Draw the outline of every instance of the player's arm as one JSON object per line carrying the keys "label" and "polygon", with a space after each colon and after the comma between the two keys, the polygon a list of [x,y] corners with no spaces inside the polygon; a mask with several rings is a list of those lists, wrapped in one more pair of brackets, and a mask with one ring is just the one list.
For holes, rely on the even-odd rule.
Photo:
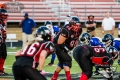
{"label": "player's arm", "polygon": [[61,33],[58,39],[58,43],[57,41],[58,44],[63,44],[68,37],[68,31],[66,29],[62,29]]}
{"label": "player's arm", "polygon": [[45,61],[45,60],[48,56],[50,54],[55,52],[55,47],[53,43],[49,42],[48,42],[42,51],[39,57],[39,70],[42,71]]}
{"label": "player's arm", "polygon": [[18,59],[22,52],[22,49],[18,50],[15,54],[16,61]]}
{"label": "player's arm", "polygon": [[47,56],[47,51],[46,50],[42,50],[42,51],[39,57],[39,70],[42,71],[45,61],[45,60]]}

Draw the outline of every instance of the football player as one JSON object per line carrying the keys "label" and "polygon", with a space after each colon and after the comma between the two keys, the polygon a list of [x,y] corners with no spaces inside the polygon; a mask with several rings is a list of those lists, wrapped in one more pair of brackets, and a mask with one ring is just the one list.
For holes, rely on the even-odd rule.
{"label": "football player", "polygon": [[[98,37],[92,37],[90,40],[90,45],[93,46],[103,46],[104,48],[104,44],[102,43],[102,39]],[[95,66],[96,70],[93,74],[94,75],[98,75],[100,73],[98,72],[99,68]]]}
{"label": "football player", "polygon": [[44,23],[44,27],[45,26],[50,30],[53,37],[54,37],[54,30],[52,24],[52,22],[51,21],[47,21]]}
{"label": "football player", "polygon": [[[23,80],[27,79],[32,80],[48,80],[43,76],[42,72],[45,61],[46,58],[51,54],[55,52],[55,48],[54,44],[50,41],[51,37],[51,33],[48,28],[44,27],[40,27],[36,30],[37,38],[36,36],[35,40],[32,41],[27,43],[26,45],[23,49],[18,51],[16,54],[16,60],[13,65],[12,69],[15,80]],[[39,68],[38,66],[39,71],[36,69],[38,65],[39,63]]]}
{"label": "football player", "polygon": [[[112,73],[110,67],[110,65],[111,67],[114,61],[117,58],[118,54],[118,50],[117,52],[116,48],[112,47],[109,47],[109,48],[107,51],[105,47],[99,46],[95,46],[93,47],[89,45],[91,43],[89,43],[91,38],[90,34],[86,33],[83,33],[80,38],[81,45],[79,45],[75,48],[73,52],[73,56],[76,61],[82,70],[82,74],[81,75],[80,80],[88,80],[92,75],[93,65],[94,63],[94,66],[103,67],[104,69],[103,71],[99,71],[99,73],[103,75],[105,78],[109,78],[107,79],[110,80],[108,79],[113,80],[112,77]],[[102,38],[103,42],[105,42],[107,46],[109,44],[107,43],[111,44],[110,42],[114,41],[113,40],[113,36],[109,34],[107,34]]]}
{"label": "football player", "polygon": [[77,17],[71,17],[71,19],[69,23],[70,24],[68,24],[63,27],[62,28],[59,33],[58,33],[54,39],[54,43],[56,48],[56,54],[58,58],[59,62],[59,63],[51,79],[52,80],[57,80],[59,72],[63,69],[64,69],[66,76],[66,80],[72,80],[71,77],[70,73],[70,69],[72,66],[72,59],[70,55],[69,56],[69,51],[73,49],[76,45],[76,42],[78,42],[79,35],[81,35],[82,31],[82,30],[79,18]]}
{"label": "football player", "polygon": [[8,15],[7,9],[6,11],[3,6],[2,8],[1,6],[0,11],[0,75],[3,76],[3,75],[7,75],[9,74],[4,72],[4,68],[3,68],[5,60],[7,56],[7,52],[5,40],[6,40],[6,22]]}
{"label": "football player", "polygon": [[[48,62],[48,66],[54,66],[54,62],[56,57],[56,54],[52,54],[51,60],[49,64]],[[54,27],[53,25],[54,33],[54,38],[60,30],[59,26],[55,25]]]}
{"label": "football player", "polygon": [[[55,35],[52,23],[51,21],[47,21],[44,23],[44,27],[45,26],[51,31],[52,35],[52,40],[51,40],[52,42]],[[53,66],[54,65],[54,61],[56,56],[55,54],[52,54],[51,58],[51,62],[47,64],[49,65],[47,66]]]}

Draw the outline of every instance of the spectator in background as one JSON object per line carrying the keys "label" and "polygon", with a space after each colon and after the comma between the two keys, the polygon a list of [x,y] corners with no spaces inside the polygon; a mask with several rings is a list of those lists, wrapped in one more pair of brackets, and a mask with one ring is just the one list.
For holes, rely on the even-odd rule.
{"label": "spectator in background", "polygon": [[23,47],[24,47],[27,42],[28,40],[28,42],[34,39],[33,38],[32,32],[33,32],[36,25],[36,24],[33,19],[31,19],[27,16],[29,16],[28,13],[25,13],[24,18],[19,24],[19,26],[22,26],[22,35]]}
{"label": "spectator in background", "polygon": [[106,16],[103,20],[102,23],[102,33],[105,34],[110,34],[114,35],[115,23],[114,19],[111,17],[110,18],[110,13],[108,12],[107,11]]}
{"label": "spectator in background", "polygon": [[93,37],[95,36],[95,31],[96,25],[96,21],[94,21],[94,16],[93,15],[89,15],[88,17],[88,21],[86,23],[87,32]]}

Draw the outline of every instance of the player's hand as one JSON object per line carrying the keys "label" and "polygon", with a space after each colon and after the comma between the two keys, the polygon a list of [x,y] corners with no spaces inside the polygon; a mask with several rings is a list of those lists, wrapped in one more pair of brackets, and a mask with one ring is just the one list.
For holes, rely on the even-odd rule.
{"label": "player's hand", "polygon": [[45,76],[46,74],[47,73],[43,70],[39,71],[40,73],[41,74]]}
{"label": "player's hand", "polygon": [[120,65],[120,60],[118,60],[118,65]]}

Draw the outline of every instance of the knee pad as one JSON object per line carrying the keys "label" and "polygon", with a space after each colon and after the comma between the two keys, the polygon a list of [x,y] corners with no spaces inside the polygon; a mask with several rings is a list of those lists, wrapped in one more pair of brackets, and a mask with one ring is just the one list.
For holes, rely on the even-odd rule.
{"label": "knee pad", "polygon": [[63,66],[68,66],[70,69],[72,66],[72,62],[71,61],[69,62],[65,62],[64,61]]}
{"label": "knee pad", "polygon": [[93,72],[91,71],[87,71],[83,73],[86,74],[88,78],[88,79],[92,76]]}

